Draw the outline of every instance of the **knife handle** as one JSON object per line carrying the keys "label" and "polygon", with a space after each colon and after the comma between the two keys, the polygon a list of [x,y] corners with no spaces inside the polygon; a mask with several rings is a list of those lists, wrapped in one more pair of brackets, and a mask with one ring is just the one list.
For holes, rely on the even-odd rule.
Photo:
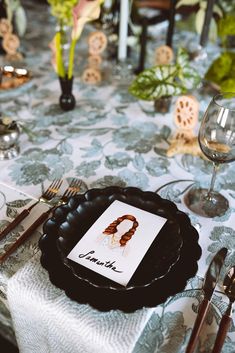
{"label": "knife handle", "polygon": [[228,332],[232,319],[231,317],[225,314],[224,314],[222,318],[220,323],[218,332],[216,338],[212,353],[220,353]]}
{"label": "knife handle", "polygon": [[2,239],[9,233],[24,219],[30,214],[30,210],[28,209],[24,209],[12,222],[8,224],[8,226],[1,232],[0,233],[0,240]]}
{"label": "knife handle", "polygon": [[193,352],[195,349],[198,337],[200,333],[202,326],[203,323],[208,310],[209,304],[210,306],[210,301],[204,298],[200,305],[199,309],[193,328],[188,345],[186,351],[186,353],[193,353]]}
{"label": "knife handle", "polygon": [[29,228],[12,244],[0,258],[0,263],[1,263],[6,259],[30,236],[38,227],[40,225],[47,219],[52,209],[49,209],[49,210],[41,214]]}

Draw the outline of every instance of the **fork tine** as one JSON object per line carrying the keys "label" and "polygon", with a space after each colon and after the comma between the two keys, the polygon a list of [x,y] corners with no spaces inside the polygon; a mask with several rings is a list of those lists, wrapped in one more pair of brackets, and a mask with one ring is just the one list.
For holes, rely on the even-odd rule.
{"label": "fork tine", "polygon": [[55,179],[47,189],[43,195],[45,197],[52,198],[58,191],[58,190],[60,187],[62,183],[62,180],[60,179]]}
{"label": "fork tine", "polygon": [[43,195],[44,196],[48,196],[46,195],[50,194],[51,191],[49,191],[53,188],[54,188],[58,181],[58,179],[54,179],[44,192]]}
{"label": "fork tine", "polygon": [[66,198],[76,195],[76,194],[79,190],[78,188],[79,184],[77,180],[76,179],[72,179],[72,180],[69,185],[67,189],[65,191],[62,197],[63,198],[67,197]]}
{"label": "fork tine", "polygon": [[59,190],[62,184],[63,180],[62,179],[58,179],[58,181],[56,185],[55,184],[54,188],[51,188],[52,196],[55,196]]}

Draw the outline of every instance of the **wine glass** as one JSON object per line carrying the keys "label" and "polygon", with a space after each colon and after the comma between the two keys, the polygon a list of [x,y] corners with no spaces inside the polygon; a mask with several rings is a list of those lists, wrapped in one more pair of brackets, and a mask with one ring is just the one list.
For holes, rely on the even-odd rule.
{"label": "wine glass", "polygon": [[213,172],[211,182],[209,189],[195,187],[191,188],[184,198],[186,206],[196,214],[206,217],[211,217],[221,216],[226,212],[229,207],[229,202],[224,196],[214,190],[214,186],[217,172],[220,164],[231,162],[235,160],[235,93],[221,93],[214,96],[205,113],[200,127],[198,137],[200,148],[206,157],[213,162]]}

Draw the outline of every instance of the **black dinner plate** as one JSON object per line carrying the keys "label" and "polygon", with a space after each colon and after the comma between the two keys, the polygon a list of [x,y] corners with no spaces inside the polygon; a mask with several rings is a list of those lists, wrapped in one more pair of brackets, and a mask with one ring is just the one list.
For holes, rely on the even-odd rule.
{"label": "black dinner plate", "polygon": [[[64,290],[69,297],[80,303],[87,303],[99,310],[105,311],[113,309],[118,309],[128,312],[132,312],[143,307],[153,307],[163,302],[170,296],[184,289],[188,279],[194,276],[197,270],[197,261],[201,254],[201,250],[197,242],[198,238],[198,233],[192,226],[187,215],[179,211],[173,203],[152,192],[144,192],[136,188],[129,188],[109,187],[104,189],[93,189],[82,195],[75,196],[69,200],[68,204],[58,207],[51,218],[44,225],[44,234],[40,240],[39,245],[42,253],[41,258],[41,264],[48,272],[52,283]],[[86,231],[113,201],[117,199],[132,205],[167,218],[167,221],[150,248],[127,287],[123,287],[81,266],[66,258],[68,253]]]}
{"label": "black dinner plate", "polygon": [[[83,195],[83,200],[79,199],[79,204],[74,207],[68,214],[66,220],[60,227],[58,232],[59,236],[57,243],[61,256],[62,262],[71,269],[74,274],[79,280],[88,282],[92,286],[106,288],[110,290],[124,291],[132,289],[134,287],[144,287],[149,285],[167,273],[180,257],[180,250],[183,244],[183,240],[180,234],[180,227],[175,217],[176,207],[168,201],[164,200],[156,194],[151,192],[144,192],[136,188],[110,188],[90,190]],[[118,200],[152,213],[166,218],[167,220],[145,255],[142,260],[127,286],[124,287],[73,261],[67,258],[68,253],[69,253],[92,225],[112,203],[114,200]],[[142,237],[149,237],[147,232]]]}

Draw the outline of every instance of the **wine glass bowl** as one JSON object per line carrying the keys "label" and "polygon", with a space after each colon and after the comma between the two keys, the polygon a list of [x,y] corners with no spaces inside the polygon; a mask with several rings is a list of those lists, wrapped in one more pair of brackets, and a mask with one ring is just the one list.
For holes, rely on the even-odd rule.
{"label": "wine glass bowl", "polygon": [[235,93],[225,93],[214,96],[205,113],[199,130],[198,139],[201,150],[206,157],[213,162],[213,171],[211,183],[209,190],[202,188],[194,187],[185,195],[184,200],[186,206],[196,214],[206,217],[212,217],[221,216],[229,209],[229,203],[226,198],[214,189],[216,174],[220,164],[231,162],[235,160]]}

